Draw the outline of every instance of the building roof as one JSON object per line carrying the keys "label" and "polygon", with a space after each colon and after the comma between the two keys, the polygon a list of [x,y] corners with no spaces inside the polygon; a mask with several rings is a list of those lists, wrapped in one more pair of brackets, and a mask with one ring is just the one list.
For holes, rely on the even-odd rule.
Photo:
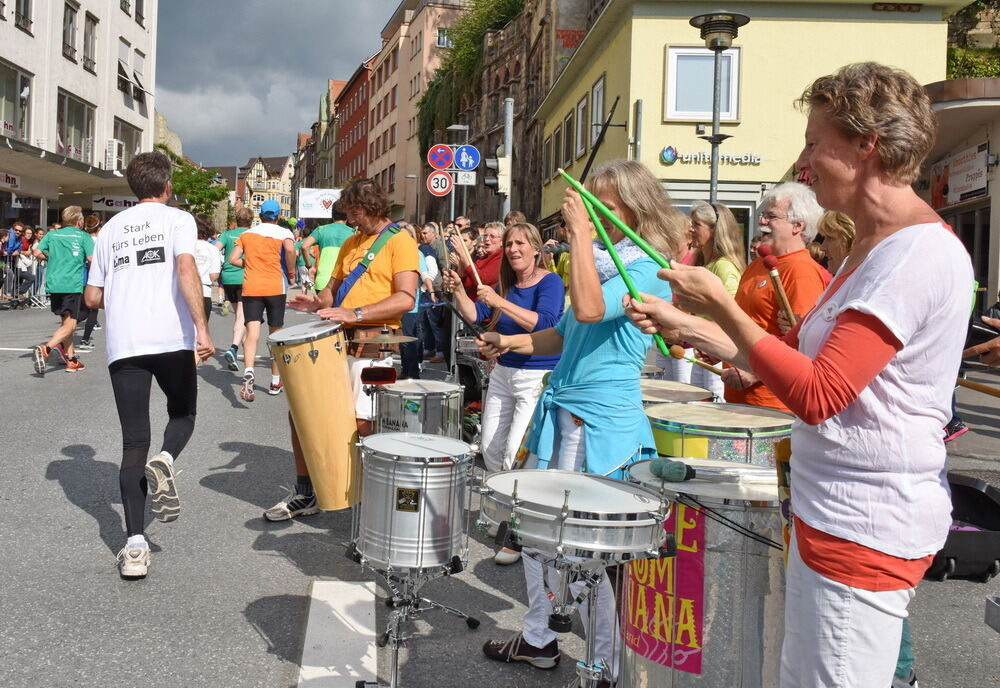
{"label": "building roof", "polygon": [[267,157],[257,156],[249,159],[247,163],[239,168],[239,176],[245,176],[246,172],[255,165],[258,160],[262,163],[269,177],[280,177],[291,156],[281,156]]}
{"label": "building roof", "polygon": [[312,133],[299,133],[297,139],[297,150],[303,149],[308,143]]}
{"label": "building roof", "polygon": [[232,190],[236,190],[238,174],[238,168],[235,166],[219,166],[217,167],[205,167],[204,169],[214,173],[227,184],[228,188]]}

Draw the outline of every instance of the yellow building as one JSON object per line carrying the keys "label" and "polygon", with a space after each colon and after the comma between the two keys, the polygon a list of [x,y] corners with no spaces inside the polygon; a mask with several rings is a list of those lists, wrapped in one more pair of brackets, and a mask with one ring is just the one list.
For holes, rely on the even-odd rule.
{"label": "yellow building", "polygon": [[[612,125],[599,151],[594,164],[616,158],[638,159],[661,178],[678,208],[687,209],[693,201],[709,198],[710,144],[698,136],[711,133],[713,72],[713,56],[689,21],[691,17],[716,10],[716,3],[616,0],[607,4],[534,116],[544,121],[542,216],[558,210],[566,185],[554,172],[559,166],[579,178],[598,132],[615,99],[619,99]],[[938,3],[877,5],[872,3],[744,2],[725,6],[752,18],[723,56],[722,133],[732,136],[720,145],[719,202],[729,205],[750,234],[761,192],[778,181],[794,178],[793,166],[802,146],[806,117],[793,103],[811,81],[848,63],[873,60],[908,70],[923,84],[944,79],[946,64],[946,15],[961,5]]]}

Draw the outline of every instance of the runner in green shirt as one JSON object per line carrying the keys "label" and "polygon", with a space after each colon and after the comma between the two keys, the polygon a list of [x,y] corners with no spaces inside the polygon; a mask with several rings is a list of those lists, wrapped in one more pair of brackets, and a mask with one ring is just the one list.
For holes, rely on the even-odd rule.
{"label": "runner in green shirt", "polygon": [[66,362],[67,373],[83,370],[85,366],[75,355],[73,338],[75,329],[83,308],[84,274],[86,265],[92,257],[94,249],[94,239],[81,229],[84,219],[81,206],[69,206],[62,211],[62,227],[46,233],[34,250],[34,255],[41,260],[47,261],[46,276],[46,290],[49,294],[51,311],[61,317],[61,323],[48,342],[33,347],[34,368],[37,374],[44,375],[47,368],[47,361],[54,348]]}
{"label": "runner in green shirt", "polygon": [[[340,246],[350,237],[354,235],[354,230],[345,223],[347,216],[342,210],[339,201],[333,205],[332,214],[333,222],[316,228],[302,243],[300,255],[304,257],[309,270],[310,281],[316,283],[318,290],[327,283],[336,261]],[[324,269],[324,275],[317,275],[319,266],[315,265],[310,252],[311,247],[315,244],[320,248],[320,264]]]}
{"label": "runner in green shirt", "polygon": [[242,298],[242,287],[244,279],[244,269],[229,263],[229,258],[235,247],[237,239],[249,228],[253,220],[253,210],[248,207],[241,207],[235,210],[235,219],[237,226],[222,233],[219,238],[224,253],[220,278],[225,293],[224,316],[228,311],[225,304],[231,304],[235,311],[235,319],[231,346],[224,354],[228,369],[232,371],[238,371],[237,357],[238,349],[243,342],[245,334],[245,325]]}

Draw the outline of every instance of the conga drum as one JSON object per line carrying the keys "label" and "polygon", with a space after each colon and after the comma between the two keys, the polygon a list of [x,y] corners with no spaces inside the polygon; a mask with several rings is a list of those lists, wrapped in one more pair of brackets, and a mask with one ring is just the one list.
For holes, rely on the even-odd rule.
{"label": "conga drum", "polygon": [[318,320],[278,330],[269,336],[268,341],[284,384],[291,416],[303,451],[320,510],[338,510],[350,507],[357,502],[358,480],[356,453],[356,426],[353,397],[348,368],[346,339],[339,323]]}
{"label": "conga drum", "polygon": [[687,402],[659,404],[646,407],[645,412],[650,421],[658,452],[664,456],[704,458],[745,463],[771,467],[775,467],[775,446],[780,440],[790,437],[794,415],[777,410],[749,405]]}
{"label": "conga drum", "polygon": [[654,404],[677,402],[714,402],[714,395],[710,390],[690,384],[668,380],[641,378],[640,383],[643,406],[650,406]]}

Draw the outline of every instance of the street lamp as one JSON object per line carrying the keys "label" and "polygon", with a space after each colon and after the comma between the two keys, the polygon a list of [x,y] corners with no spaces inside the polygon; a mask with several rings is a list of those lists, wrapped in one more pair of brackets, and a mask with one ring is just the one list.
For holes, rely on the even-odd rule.
{"label": "street lamp", "polygon": [[414,219],[416,224],[420,223],[419,209],[419,205],[420,191],[418,180],[419,178],[417,174],[408,174],[404,177],[409,180],[414,180],[415,184],[416,201],[415,214]]}
{"label": "street lamp", "polygon": [[[464,132],[463,145],[467,145],[469,140],[469,126],[462,124],[453,124],[446,127],[446,131],[457,132]],[[453,221],[455,218],[454,199],[455,193],[454,188],[450,195],[451,197],[451,215],[449,219]],[[463,184],[463,189],[462,212],[463,216],[467,213],[466,204],[466,188]]]}
{"label": "street lamp", "polygon": [[718,186],[719,144],[731,136],[720,134],[721,68],[721,53],[731,47],[733,40],[738,34],[738,28],[745,25],[751,20],[748,16],[723,10],[718,10],[693,17],[689,23],[694,27],[700,29],[700,35],[705,41],[706,47],[714,52],[713,124],[711,136],[699,136],[711,143],[710,201],[713,205],[717,202]]}

